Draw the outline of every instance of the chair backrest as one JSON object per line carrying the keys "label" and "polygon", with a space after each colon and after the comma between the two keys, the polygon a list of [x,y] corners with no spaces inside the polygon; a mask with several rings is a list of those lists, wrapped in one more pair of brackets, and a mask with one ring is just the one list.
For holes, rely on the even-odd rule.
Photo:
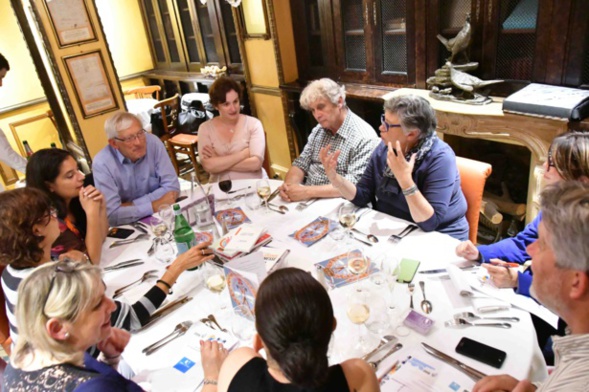
{"label": "chair backrest", "polygon": [[[136,99],[153,98],[159,101],[159,92],[161,91],[161,87],[157,85],[151,85],[149,86],[144,86],[129,88],[123,91],[124,95],[134,95]],[[155,92],[155,97],[153,96]]]}
{"label": "chair backrest", "polygon": [[460,157],[456,157],[457,166],[460,174],[461,182],[461,188],[467,202],[467,207],[466,218],[469,224],[469,239],[476,244],[477,240],[479,217],[485,183],[492,171],[492,167],[490,164],[478,161]]}
{"label": "chair backrest", "polygon": [[[0,344],[4,349],[7,354],[10,354],[12,341],[10,337],[10,333],[9,324],[6,313],[5,296],[3,291],[0,286]],[[0,266],[0,277],[4,270],[6,266]]]}
{"label": "chair backrest", "polygon": [[163,128],[165,134],[168,137],[174,133],[176,129],[178,121],[179,107],[179,95],[177,94],[172,97],[161,101],[154,105],[154,109],[160,109],[162,116],[161,115]]}

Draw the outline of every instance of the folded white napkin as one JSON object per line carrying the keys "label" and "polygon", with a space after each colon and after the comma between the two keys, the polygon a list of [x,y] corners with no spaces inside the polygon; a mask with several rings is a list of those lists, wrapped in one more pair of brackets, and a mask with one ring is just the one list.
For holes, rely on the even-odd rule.
{"label": "folded white napkin", "polygon": [[453,285],[461,296],[473,296],[473,291],[470,286],[463,272],[455,265],[449,263],[446,268]]}
{"label": "folded white napkin", "polygon": [[452,283],[460,295],[464,297],[470,297],[473,307],[477,312],[484,313],[509,309],[512,306],[507,302],[480,292],[475,289],[477,285],[481,285],[476,276],[470,273],[466,273],[454,265],[448,265],[447,270]]}

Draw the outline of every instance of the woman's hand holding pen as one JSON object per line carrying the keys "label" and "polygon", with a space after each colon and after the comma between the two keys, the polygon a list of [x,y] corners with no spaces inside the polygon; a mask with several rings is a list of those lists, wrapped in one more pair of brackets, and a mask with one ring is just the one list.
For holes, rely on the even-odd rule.
{"label": "woman's hand holding pen", "polygon": [[498,259],[491,259],[489,264],[485,264],[481,265],[489,271],[490,278],[494,285],[499,288],[513,288],[517,287],[518,281],[518,272],[516,268],[513,268],[514,266],[518,267],[519,265],[515,263],[508,263]]}

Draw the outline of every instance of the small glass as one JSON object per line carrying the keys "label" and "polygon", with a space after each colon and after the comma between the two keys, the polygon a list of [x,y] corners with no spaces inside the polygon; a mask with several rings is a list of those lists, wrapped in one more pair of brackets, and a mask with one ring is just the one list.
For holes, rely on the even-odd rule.
{"label": "small glass", "polygon": [[272,191],[271,190],[270,185],[268,180],[263,179],[256,182],[256,189],[257,193],[260,198],[264,203],[266,207],[265,213],[269,213],[268,199]]}
{"label": "small glass", "polygon": [[217,296],[216,302],[220,305],[220,309],[223,310],[227,308],[227,303],[223,299],[222,295],[227,285],[226,277],[222,269],[212,265],[209,263],[205,263],[204,273],[205,287],[210,291]]}
{"label": "small glass", "polygon": [[346,232],[346,242],[351,245],[352,232],[351,231],[356,222],[357,218],[356,215],[356,211],[357,207],[352,203],[346,202],[339,207],[338,214],[339,223],[345,228]]}
{"label": "small glass", "polygon": [[242,343],[247,344],[251,344],[255,331],[255,316],[252,309],[251,309],[246,305],[239,305],[234,307],[231,319],[231,333]]}
{"label": "small glass", "polygon": [[169,205],[165,204],[160,207],[157,214],[152,216],[150,221],[151,229],[155,236],[153,245],[154,247],[154,257],[159,261],[167,264],[171,262],[175,256],[176,251],[172,243],[172,238],[171,231],[173,219],[173,211]]}
{"label": "small glass", "polygon": [[359,275],[363,274],[368,270],[370,263],[369,259],[367,258],[362,249],[355,249],[349,251],[347,255],[347,268],[349,272],[355,275]]}
{"label": "small glass", "polygon": [[358,338],[353,348],[354,352],[359,356],[361,356],[368,352],[370,348],[369,343],[365,336],[362,326],[371,316],[371,310],[372,296],[369,290],[361,286],[353,287],[353,291],[348,296],[346,315],[350,321],[358,326]]}
{"label": "small glass", "polygon": [[226,194],[227,195],[226,204],[228,207],[232,206],[232,199],[229,193],[231,191],[232,187],[232,182],[229,173],[225,173],[220,176],[218,185],[220,190]]}

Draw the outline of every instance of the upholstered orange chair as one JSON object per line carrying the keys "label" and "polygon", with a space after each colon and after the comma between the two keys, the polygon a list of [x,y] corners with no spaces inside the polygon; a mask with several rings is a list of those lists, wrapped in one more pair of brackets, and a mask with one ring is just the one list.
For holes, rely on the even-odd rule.
{"label": "upholstered orange chair", "polygon": [[[9,325],[6,313],[5,296],[3,291],[0,287],[0,343],[7,354],[10,354],[12,341],[10,337],[9,330]],[[5,267],[6,266],[0,266],[0,277]]]}
{"label": "upholstered orange chair", "polygon": [[476,244],[477,240],[479,217],[485,183],[492,171],[492,167],[490,164],[461,157],[456,157],[457,166],[460,174],[461,182],[461,188],[467,202],[467,207],[466,218],[469,224],[469,239]]}

